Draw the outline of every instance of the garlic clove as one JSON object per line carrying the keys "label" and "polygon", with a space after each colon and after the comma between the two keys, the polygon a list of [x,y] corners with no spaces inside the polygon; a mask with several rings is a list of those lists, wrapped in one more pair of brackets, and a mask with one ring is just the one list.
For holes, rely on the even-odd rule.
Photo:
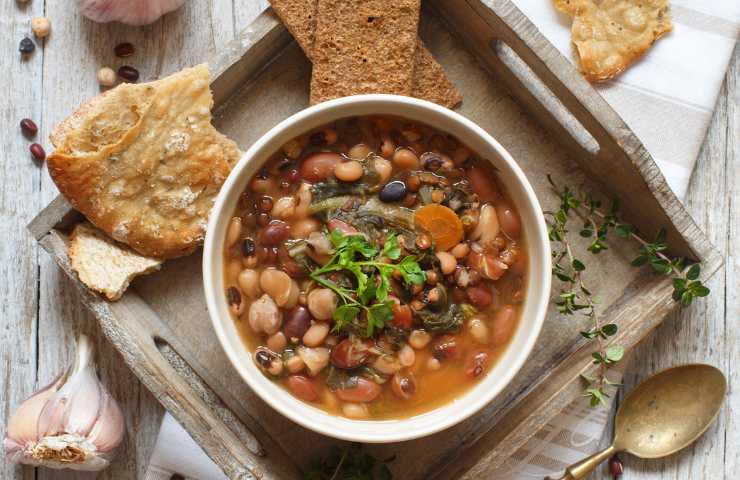
{"label": "garlic clove", "polygon": [[185,0],[78,0],[78,4],[83,15],[94,21],[103,23],[115,21],[130,25],[145,25],[153,22],[163,15],[178,8],[183,4]]}
{"label": "garlic clove", "polygon": [[23,446],[30,442],[36,441],[38,420],[42,410],[49,400],[57,391],[63,382],[63,376],[60,375],[50,383],[24,401],[10,418],[7,429],[8,440],[13,442],[17,445]]}
{"label": "garlic clove", "polygon": [[117,403],[108,392],[103,389],[103,405],[98,418],[88,436],[88,441],[94,444],[99,452],[107,453],[115,449],[121,443],[125,429],[123,415]]}

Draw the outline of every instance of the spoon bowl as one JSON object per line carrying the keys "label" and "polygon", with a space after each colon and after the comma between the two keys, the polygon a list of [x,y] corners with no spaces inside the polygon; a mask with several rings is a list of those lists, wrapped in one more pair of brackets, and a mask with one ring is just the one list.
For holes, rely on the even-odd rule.
{"label": "spoon bowl", "polygon": [[557,480],[582,480],[603,461],[619,452],[627,452],[644,459],[658,458],[670,455],[691,444],[708,429],[718,414],[727,391],[727,382],[722,372],[713,366],[702,364],[688,364],[667,369],[646,379],[625,398],[618,411],[615,420],[615,437],[611,446],[567,468],[564,475]]}
{"label": "spoon bowl", "polygon": [[615,432],[614,445],[617,450],[627,452],[641,458],[658,458],[672,454],[688,446],[706,431],[718,414],[726,392],[727,384],[724,376],[716,367],[700,364],[691,364],[665,370],[645,380],[626,397],[620,407],[615,422]]}

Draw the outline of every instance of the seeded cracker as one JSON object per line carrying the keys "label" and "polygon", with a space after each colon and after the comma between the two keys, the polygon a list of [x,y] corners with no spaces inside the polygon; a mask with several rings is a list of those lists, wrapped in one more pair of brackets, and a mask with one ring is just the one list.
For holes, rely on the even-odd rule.
{"label": "seeded cracker", "polygon": [[572,40],[578,51],[584,76],[590,81],[602,81],[610,79],[620,73],[630,64],[645,53],[658,38],[672,30],[667,0],[554,0],[555,7],[573,17],[572,32]]}
{"label": "seeded cracker", "polygon": [[212,97],[209,87],[209,74],[206,65],[200,65],[151,83],[123,84],[92,99],[54,129],[50,138],[56,149],[47,160],[49,173],[62,194],[97,227],[116,240],[129,245],[140,254],[151,257],[170,258],[189,254],[202,243],[209,213],[219,189],[240,155],[235,143],[219,133],[211,124]]}
{"label": "seeded cracker", "polygon": [[419,16],[420,0],[319,0],[313,58],[313,71],[311,85],[311,104],[339,97],[367,93],[411,94],[413,69]]}
{"label": "seeded cracker", "polygon": [[[462,101],[461,94],[447,77],[443,69],[424,45],[421,39],[417,37],[417,47],[415,53],[414,71],[412,79],[412,96],[418,98],[434,102],[452,109]],[[313,61],[313,47],[316,22],[316,13],[318,6],[318,0],[271,0],[272,7],[306,54],[309,59]]]}

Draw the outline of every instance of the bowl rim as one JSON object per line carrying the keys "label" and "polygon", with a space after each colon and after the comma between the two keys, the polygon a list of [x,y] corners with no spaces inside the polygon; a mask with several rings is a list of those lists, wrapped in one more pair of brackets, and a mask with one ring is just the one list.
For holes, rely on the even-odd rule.
{"label": "bowl rim", "polygon": [[[222,186],[212,208],[208,223],[202,259],[203,283],[208,313],[220,345],[227,357],[242,379],[264,402],[287,418],[312,431],[338,439],[367,443],[399,442],[424,437],[448,428],[470,417],[492,401],[505,389],[527,360],[540,333],[546,314],[551,288],[551,265],[550,246],[541,207],[532,187],[520,167],[506,149],[486,131],[469,119],[458,113],[428,101],[403,96],[384,94],[365,94],[335,99],[306,108],[281,121],[258,139],[241,157]],[[266,153],[261,151],[295,125],[304,123],[333,111],[340,113],[302,129],[302,132],[340,118],[369,115],[374,113],[348,113],[343,111],[354,106],[374,106],[380,109],[389,104],[408,110],[422,109],[446,118],[490,146],[510,171],[534,212],[534,230],[527,232],[529,257],[531,262],[534,236],[538,241],[538,253],[541,260],[541,275],[537,277],[538,292],[531,291],[533,283],[531,277],[522,313],[528,304],[532,304],[534,313],[528,334],[514,361],[504,373],[496,378],[497,385],[485,394],[472,398],[471,392],[483,384],[493,381],[491,371],[476,385],[459,397],[419,415],[390,420],[355,420],[337,415],[332,415],[297,398],[270,381],[272,388],[264,388],[232,348],[224,325],[224,321],[234,322],[229,314],[225,320],[220,314],[220,310],[226,303],[223,295],[217,295],[218,275],[223,276],[223,262],[222,237],[214,233],[221,220],[232,213],[223,211],[228,197],[260,153],[264,163],[275,150]],[[397,426],[446,410],[452,406],[461,407],[422,428],[396,429],[396,433],[383,432],[383,425],[391,424]],[[320,412],[322,421],[315,421],[300,414],[307,408]],[[352,430],[353,426],[373,425],[372,431],[357,432]],[[411,119],[412,115],[406,116],[402,113],[387,113],[376,111],[376,115],[392,115]],[[251,359],[251,353],[239,337],[238,341]],[[502,357],[512,348],[513,337]],[[287,395],[291,401],[280,400]],[[467,399],[467,403],[462,406],[462,399]],[[521,319],[517,331],[521,330]]]}

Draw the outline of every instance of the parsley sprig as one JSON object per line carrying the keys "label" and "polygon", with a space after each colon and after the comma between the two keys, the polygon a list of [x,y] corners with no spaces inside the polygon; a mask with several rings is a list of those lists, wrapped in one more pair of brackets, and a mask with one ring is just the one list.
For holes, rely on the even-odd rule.
{"label": "parsley sprig", "polygon": [[573,191],[567,186],[559,187],[548,174],[548,179],[560,200],[559,210],[552,212],[544,212],[548,218],[549,240],[558,245],[553,250],[553,274],[565,284],[556,303],[559,313],[567,315],[582,314],[593,320],[591,329],[580,332],[583,337],[596,341],[598,350],[592,353],[593,363],[600,367],[597,377],[582,376],[589,383],[584,394],[589,397],[592,405],[606,405],[607,387],[620,385],[609,380],[606,375],[608,367],[621,360],[625,352],[623,347],[618,345],[605,346],[605,341],[617,334],[618,328],[616,324],[601,324],[595,310],[596,301],[591,290],[585,284],[582,274],[586,269],[584,262],[574,256],[572,245],[567,236],[570,213],[575,211],[585,220],[578,235],[592,240],[586,250],[595,255],[609,248],[607,240],[609,232],[613,231],[619,238],[636,240],[640,245],[639,255],[630,263],[634,266],[649,264],[656,273],[672,276],[674,292],[671,297],[685,307],[690,305],[694,299],[708,295],[710,291],[698,278],[700,274],[700,266],[679,258],[672,259],[664,253],[668,248],[665,230],[660,230],[653,242],[644,241],[633,226],[620,220],[618,202],[614,200],[607,211],[603,211],[601,201],[586,193]]}
{"label": "parsley sprig", "polygon": [[[366,312],[367,326],[360,333],[368,337],[372,336],[375,332],[384,328],[386,323],[394,317],[392,311],[393,301],[388,297],[391,289],[390,279],[395,271],[399,272],[406,285],[425,283],[426,276],[413,255],[406,256],[397,263],[391,263],[401,258],[401,249],[395,232],[389,233],[381,251],[371,244],[361,234],[345,234],[338,230],[330,232],[330,239],[335,252],[329,261],[325,265],[311,273],[311,278],[321,285],[334,291],[338,296],[342,303],[336,310],[333,317],[335,322],[334,331],[340,331],[355,323],[362,312]],[[330,278],[334,273],[346,274],[353,279],[351,288]]]}

